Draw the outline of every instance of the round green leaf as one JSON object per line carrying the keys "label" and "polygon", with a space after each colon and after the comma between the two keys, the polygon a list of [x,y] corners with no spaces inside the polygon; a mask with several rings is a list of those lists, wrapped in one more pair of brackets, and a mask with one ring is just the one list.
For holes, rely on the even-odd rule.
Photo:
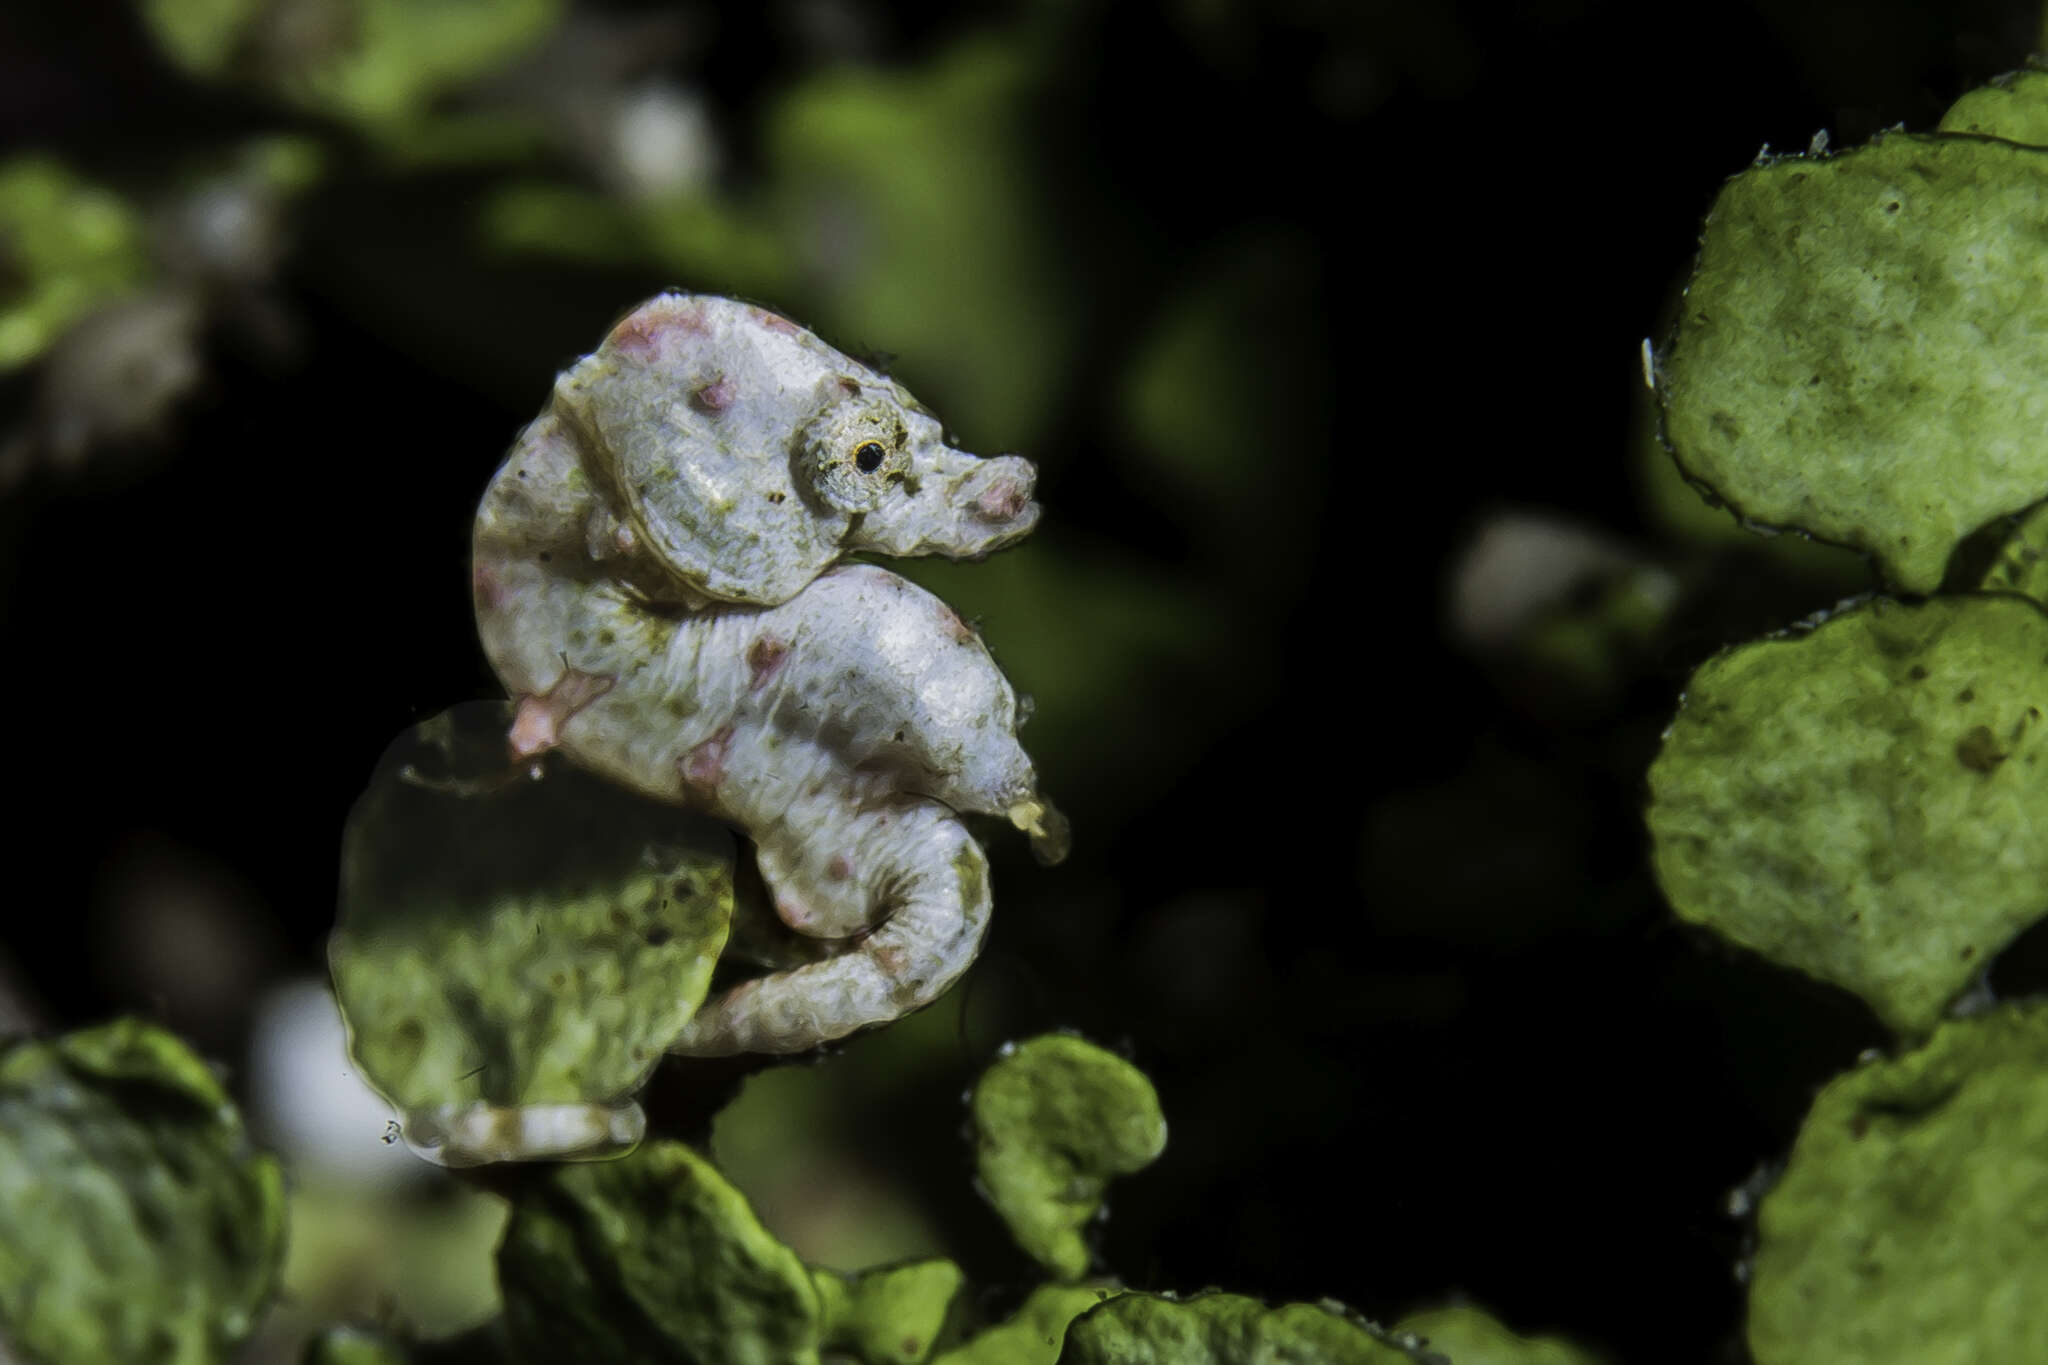
{"label": "round green leaf", "polygon": [[1903,1056],[1868,1063],[1829,1082],[1805,1119],[1784,1176],[1761,1203],[1750,1295],[1749,1342],[1757,1365],[1920,1365],[2039,1359],[2048,1334],[2048,1092],[2048,1003],[2031,1002],[1944,1024],[1922,1047]]}
{"label": "round green leaf", "polygon": [[746,1200],[708,1162],[682,1144],[661,1141],[619,1160],[562,1166],[518,1196],[498,1257],[509,1335],[522,1358],[536,1362],[678,1360],[700,1365],[816,1365],[824,1315],[818,1286],[798,1256],[764,1229]]}
{"label": "round green leaf", "polygon": [[850,1353],[864,1365],[918,1365],[929,1358],[965,1281],[958,1266],[945,1258],[932,1258],[850,1274],[820,1268],[815,1274],[824,1310],[823,1345]]}
{"label": "round green leaf", "polygon": [[1077,1318],[1069,1328],[1057,1365],[1405,1365],[1428,1360],[1447,1365],[1443,1357],[1404,1347],[1333,1308],[1301,1303],[1270,1309],[1256,1299],[1226,1293],[1206,1293],[1184,1300],[1130,1292],[1111,1299]]}
{"label": "round green leaf", "polygon": [[100,1365],[112,1361],[148,1360],[190,1365],[220,1361],[249,1334],[277,1280],[283,1248],[285,1199],[276,1160],[250,1150],[239,1115],[207,1066],[170,1034],[136,1020],[123,1020],[53,1041],[0,1040],[0,1338],[42,1365]]}
{"label": "round green leaf", "polygon": [[510,708],[494,702],[457,707],[406,734],[388,752],[350,818],[344,837],[341,907],[329,957],[354,1056],[367,1079],[406,1116],[405,1137],[421,1154],[448,1164],[613,1152],[638,1140],[644,1123],[631,1098],[704,999],[732,911],[732,845],[723,828],[626,793],[563,765],[535,781],[512,767],[504,746]]}
{"label": "round green leaf", "polygon": [[2048,699],[2048,614],[2018,597],[1941,598],[1916,607],[1881,598],[1839,613],[1810,631],[1746,645],[1713,658],[1696,672],[1649,775],[1655,871],[1675,911],[1779,962],[1856,992],[1896,1031],[1923,1033],[2000,948],[2048,909],[2048,786],[2041,766]]}
{"label": "round green leaf", "polygon": [[938,1356],[932,1365],[1055,1365],[1068,1327],[1077,1316],[1123,1291],[1114,1287],[1051,1283],[1034,1289],[1010,1320],[981,1331],[963,1345]]}
{"label": "round green leaf", "polygon": [[2034,146],[2048,145],[2048,71],[2024,70],[2001,76],[1985,86],[1965,93],[1946,113],[1939,124],[1939,132],[1981,135]]}
{"label": "round green leaf", "polygon": [[1683,468],[1755,522],[1798,529],[1875,554],[1893,581],[1913,593],[1937,589],[1954,545],[1978,526],[2048,496],[2048,375],[2038,334],[2048,301],[2048,151],[1986,139],[1892,134],[1862,149],[1827,158],[1793,157],[1759,165],[1729,181],[1705,221],[1701,249],[1672,346],[1658,366],[1666,433]]}
{"label": "round green leaf", "polygon": [[1090,1254],[1080,1231],[1098,1212],[1109,1179],[1146,1167],[1165,1149],[1166,1127],[1154,1089],[1142,1072],[1115,1055],[1070,1035],[1046,1035],[1010,1048],[976,1083],[970,1102],[977,1166],[983,1190],[1025,1251],[1064,1279],[1077,1278],[1087,1270]]}

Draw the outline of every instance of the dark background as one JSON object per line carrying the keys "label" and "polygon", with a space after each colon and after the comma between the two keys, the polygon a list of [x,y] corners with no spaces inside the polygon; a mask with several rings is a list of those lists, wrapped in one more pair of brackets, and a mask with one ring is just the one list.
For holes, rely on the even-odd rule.
{"label": "dark background", "polygon": [[[1795,150],[1823,127],[1841,147],[1895,123],[1928,128],[1958,93],[2024,60],[2038,17],[2020,4],[1223,4],[1069,6],[1075,34],[1035,91],[1022,176],[1082,304],[1037,442],[1049,545],[1100,545],[1197,606],[1204,624],[1165,649],[1117,661],[1115,637],[1086,642],[1116,683],[1112,714],[1064,716],[1041,763],[1075,819],[1075,859],[1045,872],[992,830],[1000,913],[974,989],[998,994],[1004,1033],[1067,1026],[1122,1049],[1156,1079],[1174,1136],[1161,1165],[1119,1187],[1101,1241],[1105,1265],[1137,1286],[1340,1298],[1381,1319],[1462,1292],[1524,1329],[1557,1328],[1627,1359],[1738,1360],[1745,1225],[1725,1212],[1729,1191],[1786,1150],[1814,1088],[1885,1036],[1860,1004],[1682,929],[1646,871],[1642,775],[1688,671],[1713,650],[1827,605],[1841,584],[1726,549],[1676,548],[1646,514],[1638,480],[1638,339],[1654,333],[1716,187],[1766,145]],[[392,173],[342,140],[330,173],[301,206],[276,289],[299,328],[281,355],[219,328],[205,387],[150,449],[28,479],[0,499],[0,695],[12,791],[0,960],[40,1024],[63,1028],[126,1009],[158,1015],[230,1060],[246,1045],[246,1002],[269,980],[321,970],[341,820],[385,743],[425,715],[495,689],[469,624],[465,552],[474,499],[557,369],[656,287],[720,281],[479,252],[463,210],[481,190],[472,171]],[[168,69],[121,5],[13,6],[0,20],[0,128],[9,144],[53,149],[100,177],[136,181],[196,142],[317,121]],[[1486,517],[1513,506],[1555,510],[1680,567],[1688,595],[1661,632],[1590,693],[1512,656],[1475,657],[1445,624],[1445,580]],[[1206,522],[1122,453],[1108,380],[1131,351],[1129,323],[1165,305],[1222,243],[1273,241],[1291,291],[1247,313],[1239,384],[1261,420],[1237,425],[1243,494]],[[978,1280],[1023,1283],[1029,1271],[966,1187],[958,1092],[1001,1038],[963,1027],[954,1064],[843,1116],[859,1160],[899,1173]],[[760,108],[828,57],[773,3],[719,14],[684,61],[729,137],[726,177],[745,183]],[[923,63],[965,33],[1020,23],[1021,8],[865,8],[866,59],[885,68]],[[137,890],[182,879],[207,884],[235,914],[167,931],[138,963]],[[1028,687],[1034,644],[1004,635],[1000,601],[984,623],[1003,663]],[[214,998],[165,989],[163,953],[175,958],[226,983]],[[0,383],[0,418],[29,420],[31,378]],[[2024,941],[1999,970],[2019,978],[2041,949]]]}

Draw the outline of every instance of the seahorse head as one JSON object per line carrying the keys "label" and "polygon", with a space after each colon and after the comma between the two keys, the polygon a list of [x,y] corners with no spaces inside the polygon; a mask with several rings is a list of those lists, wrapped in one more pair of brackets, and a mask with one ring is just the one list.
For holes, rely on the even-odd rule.
{"label": "seahorse head", "polygon": [[583,460],[637,540],[690,592],[716,600],[765,604],[785,602],[849,551],[977,557],[1020,538],[1036,524],[1035,469],[1021,457],[980,458],[951,446],[940,423],[897,382],[833,348],[787,319],[736,299],[666,293],[642,304],[616,326],[597,351],[563,374],[556,387],[553,407],[581,448]]}

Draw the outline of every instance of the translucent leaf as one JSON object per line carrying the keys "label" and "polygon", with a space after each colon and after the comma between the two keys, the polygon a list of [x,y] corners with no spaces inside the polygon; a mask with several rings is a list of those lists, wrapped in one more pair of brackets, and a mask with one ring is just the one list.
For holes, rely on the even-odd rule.
{"label": "translucent leaf", "polygon": [[629,1100],[702,1002],[731,917],[733,849],[723,828],[637,798],[562,765],[535,782],[512,768],[504,746],[510,711],[503,703],[472,703],[443,714],[395,742],[352,812],[344,838],[341,910],[329,952],[337,990],[361,1073],[406,1117],[405,1134],[417,1151],[448,1164],[601,1153],[637,1142],[642,1118]]}
{"label": "translucent leaf", "polygon": [[1443,1358],[1404,1347],[1346,1315],[1319,1305],[1291,1304],[1272,1310],[1256,1299],[1226,1293],[1206,1293],[1184,1300],[1133,1293],[1115,1297],[1082,1315],[1069,1328],[1057,1365],[1405,1365],[1413,1360],[1443,1362]]}
{"label": "translucent leaf", "polygon": [[1757,1365],[1892,1365],[2037,1359],[2048,1336],[2048,1230],[2041,1213],[2048,1208],[2048,1004],[2030,1002],[1943,1024],[1921,1048],[1900,1057],[1870,1062],[1829,1082],[1811,1107],[1782,1178],[1761,1203],[1750,1296],[1749,1341]]}
{"label": "translucent leaf", "polygon": [[60,163],[44,157],[23,157],[0,163],[0,374],[36,359],[75,321],[108,302],[139,290],[150,275],[140,215],[116,194],[81,180]]}
{"label": "translucent leaf", "polygon": [[1675,911],[1781,963],[1856,992],[1895,1030],[1922,1033],[2000,948],[2048,908],[2048,787],[2041,770],[2048,690],[2048,616],[2018,597],[1942,598],[1917,607],[1879,598],[1837,614],[1811,631],[1745,645],[1712,659],[1696,672],[1649,775],[1655,871]]}
{"label": "translucent leaf", "polygon": [[1791,158],[1757,166],[1730,181],[1712,207],[1674,341],[1659,370],[1666,431],[1682,466],[1754,522],[1800,529],[1875,554],[1892,580],[1913,593],[1938,588],[1952,548],[1977,527],[2048,496],[2048,368],[2042,367],[2038,322],[2048,304],[2048,152],[1985,139],[1893,135],[1861,149],[1825,159]]}
{"label": "translucent leaf", "polygon": [[1068,1327],[1074,1318],[1123,1291],[1115,1288],[1084,1285],[1045,1284],[1034,1289],[1012,1318],[978,1333],[968,1342],[935,1358],[933,1365],[1055,1365]]}
{"label": "translucent leaf", "polygon": [[704,1158],[680,1144],[661,1141],[619,1160],[562,1166],[519,1195],[498,1257],[509,1335],[523,1358],[534,1362],[687,1360],[696,1365],[815,1365],[822,1325],[821,1295],[798,1256],[766,1232],[745,1200]]}
{"label": "translucent leaf", "polygon": [[1109,1179],[1144,1168],[1164,1150],[1167,1129],[1152,1085],[1137,1068],[1108,1052],[1073,1036],[1045,1035],[1014,1047],[982,1074],[970,1100],[977,1169],[984,1191],[1025,1251],[1065,1279],[1084,1274],[1091,1257],[1080,1230],[1099,1212]]}
{"label": "translucent leaf", "polygon": [[2017,143],[2036,146],[2048,145],[2048,71],[2029,70],[2010,73],[1963,95],[1943,116],[1938,130],[1945,133],[1963,133],[1994,137]]}
{"label": "translucent leaf", "polygon": [[212,1072],[177,1039],[150,1024],[124,1020],[51,1041],[0,1040],[0,1337],[42,1365],[102,1365],[107,1361],[146,1360],[195,1365],[220,1360],[249,1334],[276,1281],[284,1236],[284,1192],[278,1163],[249,1148],[240,1117]]}
{"label": "translucent leaf", "polygon": [[865,1365],[918,1365],[929,1358],[964,1282],[960,1268],[948,1259],[935,1258],[848,1275],[826,1269],[815,1272],[824,1315],[823,1345],[848,1352]]}
{"label": "translucent leaf", "polygon": [[1998,555],[1979,584],[1985,590],[2019,593],[2048,608],[2048,503],[2043,503],[2021,518],[2000,549]]}
{"label": "translucent leaf", "polygon": [[1602,1365],[1602,1357],[1568,1341],[1552,1336],[1528,1337],[1511,1330],[1482,1309],[1467,1304],[1426,1310],[1406,1316],[1391,1329],[1393,1336],[1415,1335],[1430,1349],[1449,1357],[1457,1365]]}

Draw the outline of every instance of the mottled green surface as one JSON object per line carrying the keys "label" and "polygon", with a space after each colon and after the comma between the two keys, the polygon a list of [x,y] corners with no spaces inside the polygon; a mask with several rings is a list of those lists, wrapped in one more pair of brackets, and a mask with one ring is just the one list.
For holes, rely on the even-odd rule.
{"label": "mottled green surface", "polygon": [[971,1096],[971,1114],[977,1169],[984,1191],[1025,1251],[1061,1277],[1072,1279],[1085,1273],[1091,1256],[1080,1231],[1101,1207],[1110,1178],[1138,1170],[1157,1158],[1166,1144],[1166,1126],[1152,1083],[1133,1065],[1079,1038],[1048,1034],[1015,1046],[983,1073]]}
{"label": "mottled green surface", "polygon": [[81,180],[62,164],[46,157],[28,156],[0,162],[0,374],[36,359],[70,324],[97,307],[141,287],[149,273],[141,216],[113,192]]}
{"label": "mottled green surface", "polygon": [[696,1365],[813,1365],[824,1321],[821,1296],[802,1260],[763,1229],[747,1202],[707,1161],[680,1143],[660,1142],[619,1160],[563,1166],[518,1195],[498,1258],[509,1336],[526,1359],[537,1362],[687,1360]]}
{"label": "mottled green surface", "polygon": [[2048,71],[2024,70],[2005,75],[1984,86],[1966,93],[1945,113],[1939,125],[1940,132],[1977,134],[2029,145],[2048,145]]}
{"label": "mottled green surface", "polygon": [[2048,1025],[2048,1005],[2031,1001],[1943,1025],[1924,1046],[1899,1058],[1874,1061],[1836,1078],[1819,1094],[1802,1128],[1784,1175],[1761,1203],[1750,1296],[1749,1341],[1758,1365],[1961,1365],[2039,1360],[2048,1337]]}
{"label": "mottled green surface", "polygon": [[1432,1358],[1400,1347],[1340,1313],[1313,1304],[1292,1304],[1272,1310],[1256,1299],[1225,1293],[1206,1293],[1183,1300],[1133,1293],[1116,1297],[1080,1316],[1069,1328],[1057,1365],[1400,1365]]}
{"label": "mottled green surface", "polygon": [[1799,529],[1874,553],[1894,582],[1913,593],[1937,588],[1954,544],[1991,518],[2016,511],[2048,494],[2048,368],[2041,365],[2039,322],[2048,300],[2048,152],[1982,139],[1891,134],[1864,148],[1826,159],[1791,158],[1751,168],[1724,187],[1704,225],[1700,259],[1686,295],[1675,340],[1659,366],[1666,433],[1682,466],[1751,520]]}
{"label": "mottled green surface", "polygon": [[[549,1105],[624,1106],[702,1001],[732,913],[732,847],[721,828],[631,796],[558,763],[537,783],[518,776],[503,755],[509,708],[491,702],[461,706],[408,733],[388,752],[350,818],[344,838],[341,910],[329,955],[354,1054],[367,1079],[417,1126],[453,1129],[460,1115],[488,1110],[506,1117],[490,1151],[444,1153],[450,1161],[522,1154],[502,1149],[522,1112]],[[409,1140],[433,1146],[427,1132],[408,1131]],[[458,792],[430,784],[469,783]]]}
{"label": "mottled green surface", "polygon": [[1412,1333],[1429,1349],[1448,1357],[1456,1365],[1602,1365],[1604,1357],[1563,1339],[1550,1336],[1527,1337],[1512,1331],[1482,1309],[1467,1304],[1423,1310],[1405,1317],[1389,1330],[1398,1338]]}
{"label": "mottled green surface", "polygon": [[964,1282],[962,1272],[950,1259],[934,1258],[847,1275],[829,1270],[817,1270],[816,1279],[823,1306],[823,1345],[850,1353],[865,1365],[917,1365],[929,1358]]}
{"label": "mottled green surface", "polygon": [[1002,1323],[979,1332],[965,1343],[936,1357],[932,1365],[1055,1365],[1068,1326],[1074,1318],[1123,1291],[1115,1288],[1084,1285],[1048,1284],[1036,1287],[1015,1314]]}
{"label": "mottled green surface", "polygon": [[1880,598],[1838,614],[1811,632],[1749,644],[1713,658],[1696,672],[1649,775],[1655,871],[1675,911],[1781,963],[1855,991],[1894,1029],[1915,1034],[1933,1027],[1943,1008],[2012,937],[2048,909],[2048,787],[2041,766],[2048,699],[2048,616],[2018,597],[1942,598],[1917,607]]}
{"label": "mottled green surface", "polygon": [[2048,503],[2044,503],[2022,517],[2002,545],[1998,555],[1981,580],[1980,587],[1987,590],[2019,593],[2048,608]]}
{"label": "mottled green surface", "polygon": [[126,1019],[50,1041],[0,1040],[0,1335],[41,1365],[92,1365],[141,1360],[191,1365],[222,1360],[249,1334],[276,1281],[285,1230],[281,1169],[271,1157],[250,1150],[240,1117],[214,1074],[176,1038],[146,1023]]}
{"label": "mottled green surface", "polygon": [[382,1333],[366,1328],[351,1326],[336,1326],[321,1331],[308,1341],[301,1365],[409,1365],[410,1355],[399,1343]]}

